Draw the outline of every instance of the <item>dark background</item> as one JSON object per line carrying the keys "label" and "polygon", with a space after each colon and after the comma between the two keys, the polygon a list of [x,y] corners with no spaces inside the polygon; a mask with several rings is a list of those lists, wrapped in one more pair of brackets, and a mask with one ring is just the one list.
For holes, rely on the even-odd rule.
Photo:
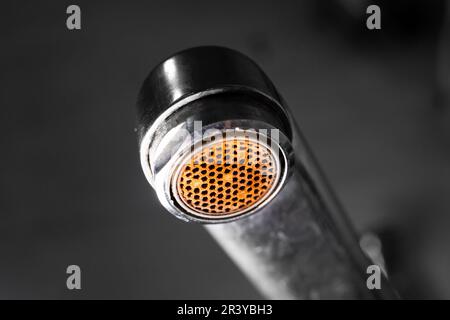
{"label": "dark background", "polygon": [[[450,298],[450,219],[448,215],[450,206],[450,120],[446,86],[449,82],[449,37],[443,33],[446,16],[444,1],[302,1],[151,1],[26,1],[1,1],[0,168],[0,298],[48,299],[53,298],[177,298],[260,298],[258,294],[201,226],[179,221],[163,210],[141,171],[134,128],[135,114],[134,106],[140,85],[153,66],[174,52],[197,45],[221,45],[236,49],[252,57],[267,73],[287,101],[357,230],[377,232],[382,239],[391,279],[405,297]],[[382,30],[367,31],[365,8],[371,3],[380,4],[382,12]],[[66,7],[71,4],[80,5],[82,14],[82,31],[69,31],[66,27]],[[76,264],[82,268],[82,291],[66,290],[66,266]]]}

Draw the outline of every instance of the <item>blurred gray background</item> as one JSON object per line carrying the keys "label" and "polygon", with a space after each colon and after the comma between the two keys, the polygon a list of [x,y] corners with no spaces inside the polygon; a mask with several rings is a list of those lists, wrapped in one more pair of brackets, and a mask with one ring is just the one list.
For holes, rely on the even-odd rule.
{"label": "blurred gray background", "polygon": [[[449,47],[443,34],[446,19],[444,1],[376,1],[382,8],[382,31],[368,31],[365,26],[366,1],[210,1],[153,1],[1,1],[0,166],[0,298],[50,299],[98,298],[178,299],[261,298],[201,226],[180,222],[163,210],[141,172],[134,129],[136,96],[142,82],[153,66],[174,52],[197,45],[221,45],[236,49],[252,57],[267,73],[287,101],[358,232],[374,231],[381,237],[391,279],[406,298],[450,298],[450,195],[450,118],[447,91]],[[76,264],[82,268],[82,291],[66,290],[66,266]],[[66,27],[66,7],[78,3],[82,13],[82,31],[69,31]]]}

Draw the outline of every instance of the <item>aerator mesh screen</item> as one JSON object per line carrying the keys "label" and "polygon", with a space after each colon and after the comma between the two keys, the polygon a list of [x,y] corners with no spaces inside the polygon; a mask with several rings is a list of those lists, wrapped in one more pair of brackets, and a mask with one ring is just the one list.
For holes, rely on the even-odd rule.
{"label": "aerator mesh screen", "polygon": [[272,152],[264,145],[255,140],[233,138],[228,140],[223,139],[203,147],[200,151],[192,154],[190,158],[184,163],[178,176],[176,188],[179,197],[185,206],[196,212],[209,216],[225,216],[235,214],[253,207],[263,200],[275,183],[277,166]]}

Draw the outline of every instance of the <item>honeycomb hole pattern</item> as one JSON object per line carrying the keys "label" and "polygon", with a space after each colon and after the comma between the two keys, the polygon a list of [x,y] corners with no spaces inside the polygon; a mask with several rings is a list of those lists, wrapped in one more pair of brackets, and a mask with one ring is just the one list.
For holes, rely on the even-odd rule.
{"label": "honeycomb hole pattern", "polygon": [[196,153],[192,153],[189,159],[182,165],[178,175],[176,188],[179,196],[184,205],[195,212],[212,217],[220,217],[237,214],[258,204],[271,190],[276,178],[276,163],[272,152],[264,145],[248,138],[234,138],[216,140],[204,146]]}

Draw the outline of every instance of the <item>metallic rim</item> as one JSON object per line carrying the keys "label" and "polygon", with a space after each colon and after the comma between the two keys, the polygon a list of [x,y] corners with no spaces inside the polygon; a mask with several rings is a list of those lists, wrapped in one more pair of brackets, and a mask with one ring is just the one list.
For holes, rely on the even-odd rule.
{"label": "metallic rim", "polygon": [[[198,146],[192,150],[186,150],[176,163],[175,163],[172,171],[169,175],[167,184],[168,188],[166,191],[175,202],[178,210],[182,212],[189,217],[190,220],[195,220],[207,222],[216,222],[233,220],[239,217],[250,214],[262,208],[274,198],[284,184],[288,170],[288,163],[284,151],[278,143],[275,144],[279,151],[277,157],[272,147],[264,142],[252,139],[256,142],[261,144],[270,151],[275,162],[276,174],[273,184],[264,196],[259,199],[251,206],[243,210],[234,213],[215,216],[208,215],[190,208],[184,204],[177,191],[177,183],[184,164],[189,160],[192,155],[197,153],[203,148],[207,147],[218,141],[211,142]],[[236,129],[236,138],[241,140],[250,138],[244,136],[245,132],[238,129]],[[273,140],[266,136],[267,139],[271,141],[271,143],[275,143]]]}

